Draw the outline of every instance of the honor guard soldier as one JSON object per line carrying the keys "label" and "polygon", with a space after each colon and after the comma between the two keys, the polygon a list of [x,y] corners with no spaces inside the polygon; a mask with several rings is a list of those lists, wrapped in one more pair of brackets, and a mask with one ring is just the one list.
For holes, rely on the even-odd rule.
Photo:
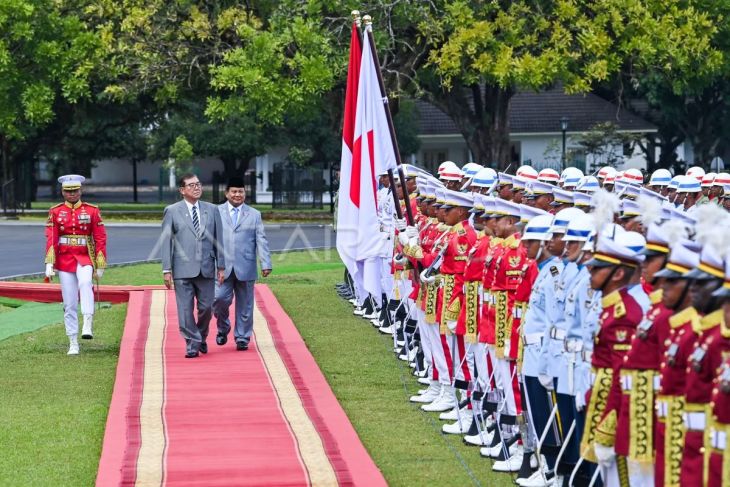
{"label": "honor guard soldier", "polygon": [[603,234],[599,235],[596,252],[586,264],[590,269],[592,289],[603,292],[600,327],[594,341],[592,360],[592,370],[595,377],[587,407],[586,421],[581,446],[582,457],[600,464],[604,483],[608,486],[628,484],[628,474],[624,457],[617,457],[614,448],[617,419],[615,410],[606,412],[607,402],[611,388],[620,386],[619,378],[615,377],[629,347],[637,326],[644,317],[641,308],[629,292],[628,287],[632,277],[643,260],[643,256],[631,249],[631,232],[618,232],[612,240]]}
{"label": "honor guard soldier", "polygon": [[682,241],[672,246],[667,264],[654,276],[662,279],[662,304],[673,313],[668,321],[669,325],[669,337],[664,343],[659,372],[659,389],[656,400],[657,423],[655,430],[655,485],[678,487],[683,446],[685,433],[683,420],[686,371],[689,358],[700,330],[700,316],[691,304],[690,288],[692,281],[684,276],[699,263],[698,249],[692,241]]}
{"label": "honor guard soldier", "polygon": [[81,201],[81,186],[85,178],[79,175],[66,175],[57,179],[61,183],[64,202],[51,208],[46,225],[46,277],[50,279],[58,272],[64,304],[64,319],[66,332],[70,343],[68,355],[75,355],[79,354],[77,309],[80,297],[83,320],[82,339],[93,339],[94,293],[92,279],[102,277],[107,261],[106,244],[107,236],[99,208],[95,206]]}
{"label": "honor guard soldier", "polygon": [[[730,450],[728,446],[727,439],[730,432],[730,352],[722,353],[724,359],[722,364],[718,369],[714,384],[709,414],[709,433],[705,438],[705,456],[706,478],[708,487],[727,487],[730,483]],[[726,257],[725,266],[725,280],[721,289],[715,291],[715,296],[723,299],[723,329],[726,340],[728,336],[728,323],[730,323],[730,258]]]}
{"label": "honor guard soldier", "polygon": [[697,212],[702,214],[696,226],[696,240],[704,244],[697,267],[687,273],[686,277],[694,280],[690,290],[694,307],[703,316],[700,321],[700,335],[689,357],[684,394],[685,398],[684,413],[685,438],[681,464],[680,485],[707,485],[704,451],[705,437],[708,431],[708,418],[712,396],[713,382],[726,354],[730,353],[730,329],[724,321],[724,312],[721,306],[723,299],[712,294],[722,286],[725,277],[723,255],[728,239],[728,230],[730,223],[722,210],[712,205],[705,205]]}

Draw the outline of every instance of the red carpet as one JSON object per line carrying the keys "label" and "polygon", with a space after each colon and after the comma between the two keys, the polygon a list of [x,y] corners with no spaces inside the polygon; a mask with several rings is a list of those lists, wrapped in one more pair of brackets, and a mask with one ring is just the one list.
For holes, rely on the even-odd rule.
{"label": "red carpet", "polygon": [[384,480],[364,448],[297,331],[268,288],[256,286],[255,338],[247,352],[237,352],[231,336],[223,348],[214,344],[215,329],[211,330],[208,354],[192,360],[184,358],[184,342],[178,332],[174,293],[160,290],[131,291],[119,361],[97,480],[99,486],[128,485],[252,486],[281,485],[386,485]]}

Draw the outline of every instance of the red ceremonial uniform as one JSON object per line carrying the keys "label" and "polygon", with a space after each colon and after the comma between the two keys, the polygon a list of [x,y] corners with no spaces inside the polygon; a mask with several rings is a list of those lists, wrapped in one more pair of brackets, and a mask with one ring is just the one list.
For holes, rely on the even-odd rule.
{"label": "red ceremonial uniform", "polygon": [[694,349],[689,357],[685,387],[685,440],[680,477],[680,485],[706,485],[707,481],[703,450],[704,437],[707,432],[714,379],[724,359],[723,355],[730,353],[730,330],[724,323],[723,310],[721,309],[709,314],[701,319],[702,334],[695,344]]}
{"label": "red ceremonial uniform", "polygon": [[491,238],[482,231],[477,233],[477,240],[468,255],[464,269],[464,290],[465,298],[464,305],[461,309],[457,323],[457,334],[463,334],[468,337],[470,341],[476,341],[481,313],[480,305],[481,301],[481,287],[484,274],[486,258],[489,250],[490,242]]}
{"label": "red ceremonial uniform", "polygon": [[[464,305],[464,272],[469,254],[476,243],[477,239],[476,232],[469,222],[465,220],[453,226],[451,230],[452,234],[445,252],[441,271],[445,279],[445,291],[448,290],[449,283],[453,281],[453,286],[446,298],[444,315],[448,321],[457,321],[461,309]],[[464,336],[464,329],[460,334],[457,327],[456,333]]]}
{"label": "red ceremonial uniform", "polygon": [[490,239],[489,248],[486,256],[483,283],[483,298],[482,316],[479,325],[479,342],[491,345],[495,345],[495,315],[494,296],[492,293],[492,288],[495,278],[500,256],[505,250],[503,245],[504,239],[496,237]]}
{"label": "red ceremonial uniform", "polygon": [[53,264],[55,269],[61,271],[75,273],[78,266],[92,266],[96,268],[106,268],[106,232],[99,208],[93,205],[79,201],[73,205],[67,202],[56,205],[50,209],[46,227],[46,264]]}
{"label": "red ceremonial uniform", "polygon": [[730,430],[730,354],[728,354],[718,373],[713,391],[711,406],[711,423],[709,434],[706,438],[705,451],[707,458],[706,464],[708,468],[708,487],[730,487],[730,451],[727,441]]}
{"label": "red ceremonial uniform", "polygon": [[612,387],[614,375],[623,363],[623,359],[630,347],[636,328],[643,318],[642,309],[625,287],[602,298],[602,309],[598,334],[595,338],[592,359],[592,373],[595,377],[593,382],[587,407],[585,428],[581,443],[581,455],[588,460],[597,463],[593,446],[595,441],[611,447],[614,443],[617,418],[615,409],[606,413],[607,401]]}
{"label": "red ceremonial uniform", "polygon": [[515,299],[513,313],[513,322],[512,327],[513,331],[510,343],[510,356],[512,356],[512,351],[516,349],[518,362],[521,364],[522,360],[522,354],[521,325],[521,320],[527,309],[532,289],[534,286],[540,270],[537,261],[532,260],[528,260],[528,267],[515,293]]}
{"label": "red ceremonial uniform", "polygon": [[518,354],[518,347],[510,347],[509,345],[513,340],[516,345],[520,333],[513,325],[513,311],[515,302],[516,292],[531,261],[527,258],[526,249],[521,245],[520,234],[514,234],[503,241],[503,251],[498,258],[493,282],[491,288],[491,292],[494,296],[495,341],[496,357],[503,358],[516,359]]}
{"label": "red ceremonial uniform", "polygon": [[654,398],[659,389],[659,371],[662,358],[664,343],[669,337],[669,319],[673,312],[662,305],[662,293],[660,289],[649,296],[652,304],[638,327],[618,372],[614,371],[613,380],[605,411],[606,415],[615,409],[617,418],[615,441],[615,452],[634,461],[650,464],[654,462],[654,425],[656,421]]}
{"label": "red ceremonial uniform", "polygon": [[684,443],[684,425],[683,421],[684,403],[684,394],[688,360],[700,331],[700,318],[694,307],[689,307],[669,317],[668,321],[670,329],[668,338],[665,342],[663,356],[660,365],[660,390],[656,401],[657,421],[655,442],[656,450],[655,477],[656,485],[678,486],[682,452]]}

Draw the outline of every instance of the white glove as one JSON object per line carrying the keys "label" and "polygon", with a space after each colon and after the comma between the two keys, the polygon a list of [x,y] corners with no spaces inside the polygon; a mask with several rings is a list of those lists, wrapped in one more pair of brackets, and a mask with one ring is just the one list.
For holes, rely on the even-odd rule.
{"label": "white glove", "polygon": [[581,411],[585,408],[586,404],[585,395],[586,394],[581,391],[580,391],[576,394],[575,398],[575,402],[577,411]]}
{"label": "white glove", "polygon": [[433,275],[429,276],[431,277],[426,277],[426,270],[428,269],[424,269],[420,274],[420,278],[421,282],[431,284],[436,281],[434,280],[437,278]]}
{"label": "white glove", "polygon": [[395,254],[393,258],[393,262],[397,265],[402,265],[409,261],[408,260],[403,254]]}
{"label": "white glove", "polygon": [[605,467],[609,465],[614,462],[616,455],[615,448],[612,446],[606,446],[596,443],[594,445],[594,450],[599,464]]}
{"label": "white glove", "polygon": [[98,268],[97,270],[96,268],[96,273],[97,279],[101,279],[104,273],[104,269],[102,268]]}
{"label": "white glove", "polygon": [[403,232],[406,230],[407,224],[405,217],[400,219],[396,218],[395,221],[395,227],[399,232]]}
{"label": "white glove", "polygon": [[540,374],[538,377],[539,381],[544,388],[549,391],[552,391],[554,388],[553,376]]}
{"label": "white glove", "polygon": [[406,227],[405,232],[409,239],[417,239],[419,235],[418,233],[418,229],[414,226],[410,226]]}
{"label": "white glove", "polygon": [[456,328],[457,324],[457,321],[455,321],[447,320],[447,326],[451,332],[454,332]]}
{"label": "white glove", "polygon": [[409,239],[407,235],[404,231],[399,231],[398,235],[398,239],[400,243],[404,247],[408,245],[409,241]]}
{"label": "white glove", "polygon": [[55,276],[55,272],[53,264],[48,263],[45,267],[45,275],[47,278],[51,278]]}

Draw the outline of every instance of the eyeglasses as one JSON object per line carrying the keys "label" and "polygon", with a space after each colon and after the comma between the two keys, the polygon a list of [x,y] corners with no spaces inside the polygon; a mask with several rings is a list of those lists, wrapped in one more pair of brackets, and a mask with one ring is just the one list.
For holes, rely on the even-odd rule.
{"label": "eyeglasses", "polygon": [[187,183],[185,186],[192,189],[197,188],[201,188],[202,186],[203,185],[199,182],[194,182],[192,183]]}

